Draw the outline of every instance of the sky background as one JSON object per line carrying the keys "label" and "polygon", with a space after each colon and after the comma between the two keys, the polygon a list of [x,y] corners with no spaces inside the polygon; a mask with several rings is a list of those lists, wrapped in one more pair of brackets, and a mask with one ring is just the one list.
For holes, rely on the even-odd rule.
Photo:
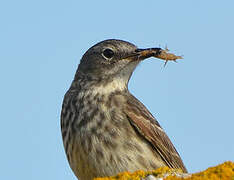
{"label": "sky background", "polygon": [[0,103],[1,115],[0,138],[1,145],[0,152],[0,179],[15,180],[50,180],[76,180],[69,166],[64,152],[60,130],[60,113],[63,97],[73,78],[80,59],[87,49],[98,42],[110,38],[114,38],[126,40],[135,44],[141,48],[167,46],[172,52],[185,57],[177,63],[169,62],[164,69],[162,60],[151,58],[140,64],[134,73],[129,84],[129,89],[138,99],[142,101],[162,125],[179,152],[189,172],[196,172],[229,160],[234,160],[234,131],[234,55],[233,51],[234,33],[234,1],[198,0],[158,1],[154,0],[144,1],[127,1],[123,0],[113,1],[102,0],[98,1],[85,1],[71,0],[67,1],[55,0],[45,1],[47,0],[33,1],[26,0],[16,1],[0,1],[0,80],[1,84]]}

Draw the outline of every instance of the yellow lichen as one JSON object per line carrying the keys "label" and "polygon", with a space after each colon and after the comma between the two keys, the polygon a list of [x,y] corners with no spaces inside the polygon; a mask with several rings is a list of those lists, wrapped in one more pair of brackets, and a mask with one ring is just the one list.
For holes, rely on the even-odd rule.
{"label": "yellow lichen", "polygon": [[172,174],[176,172],[180,173],[183,171],[179,170],[171,169],[167,167],[162,167],[152,171],[145,171],[139,170],[132,173],[128,172],[119,173],[118,175],[109,177],[100,178],[96,178],[93,180],[141,180],[139,179],[144,178],[149,175],[154,175],[156,177],[163,177],[164,174]]}
{"label": "yellow lichen", "polygon": [[[176,176],[175,174],[181,174],[182,172],[183,171],[171,169],[167,167],[162,167],[152,171],[144,171],[140,170],[133,173],[127,172],[119,173],[118,175],[110,177],[98,178],[93,179],[96,180],[139,180],[142,178],[144,178],[149,175],[154,175],[155,177],[165,177],[163,180],[234,180],[234,163],[229,161],[214,167],[211,167],[204,171],[197,173],[192,174],[188,177],[185,178]],[[167,175],[166,178],[165,174]]]}
{"label": "yellow lichen", "polygon": [[[192,173],[190,177],[186,178],[186,180],[234,180],[234,163],[229,161],[214,167],[211,167],[204,171],[197,173],[193,174]],[[168,176],[170,177],[165,178],[165,180],[181,180],[181,178],[173,176]]]}

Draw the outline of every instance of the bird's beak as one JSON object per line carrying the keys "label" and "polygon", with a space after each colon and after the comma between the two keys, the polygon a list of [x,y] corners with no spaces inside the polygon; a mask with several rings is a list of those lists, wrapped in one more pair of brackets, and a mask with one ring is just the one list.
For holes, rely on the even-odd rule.
{"label": "bird's beak", "polygon": [[141,60],[143,60],[150,57],[154,56],[154,57],[159,55],[161,53],[162,49],[160,48],[149,48],[145,49],[136,49],[136,53],[138,54],[138,58]]}
{"label": "bird's beak", "polygon": [[134,53],[131,53],[133,54],[123,59],[126,59],[132,61],[140,61],[150,57],[160,58],[159,59],[165,60],[164,66],[166,65],[168,61],[173,61],[178,62],[175,60],[179,59],[183,59],[183,57],[181,56],[177,56],[171,53],[167,53],[170,51],[166,48],[164,49],[158,48],[149,48],[145,49],[136,49]]}
{"label": "bird's beak", "polygon": [[160,48],[149,48],[145,49],[136,49],[134,53],[130,55],[123,59],[128,59],[132,61],[141,60],[143,60],[147,58],[155,56],[153,57],[155,57],[159,55],[161,53],[162,49]]}

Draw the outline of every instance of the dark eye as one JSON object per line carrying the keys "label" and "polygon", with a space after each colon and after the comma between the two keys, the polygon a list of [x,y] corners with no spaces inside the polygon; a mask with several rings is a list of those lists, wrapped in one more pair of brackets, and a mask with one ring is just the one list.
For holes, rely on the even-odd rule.
{"label": "dark eye", "polygon": [[102,54],[105,58],[109,59],[113,57],[114,55],[114,54],[113,50],[109,49],[105,49]]}

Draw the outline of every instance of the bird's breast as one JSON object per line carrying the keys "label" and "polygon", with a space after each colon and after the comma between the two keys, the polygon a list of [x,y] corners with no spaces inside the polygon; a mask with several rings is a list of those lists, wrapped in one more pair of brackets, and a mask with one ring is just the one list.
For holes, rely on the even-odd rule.
{"label": "bird's breast", "polygon": [[87,179],[102,176],[111,176],[123,171],[134,171],[140,169],[152,169],[159,166],[157,159],[152,151],[151,147],[145,142],[143,142],[129,122],[123,110],[126,100],[126,93],[119,91],[117,91],[112,93],[95,95],[83,92],[77,95],[71,102],[77,109],[76,111],[77,115],[75,120],[71,121],[70,126],[70,147],[66,149],[71,168],[79,179]]}

